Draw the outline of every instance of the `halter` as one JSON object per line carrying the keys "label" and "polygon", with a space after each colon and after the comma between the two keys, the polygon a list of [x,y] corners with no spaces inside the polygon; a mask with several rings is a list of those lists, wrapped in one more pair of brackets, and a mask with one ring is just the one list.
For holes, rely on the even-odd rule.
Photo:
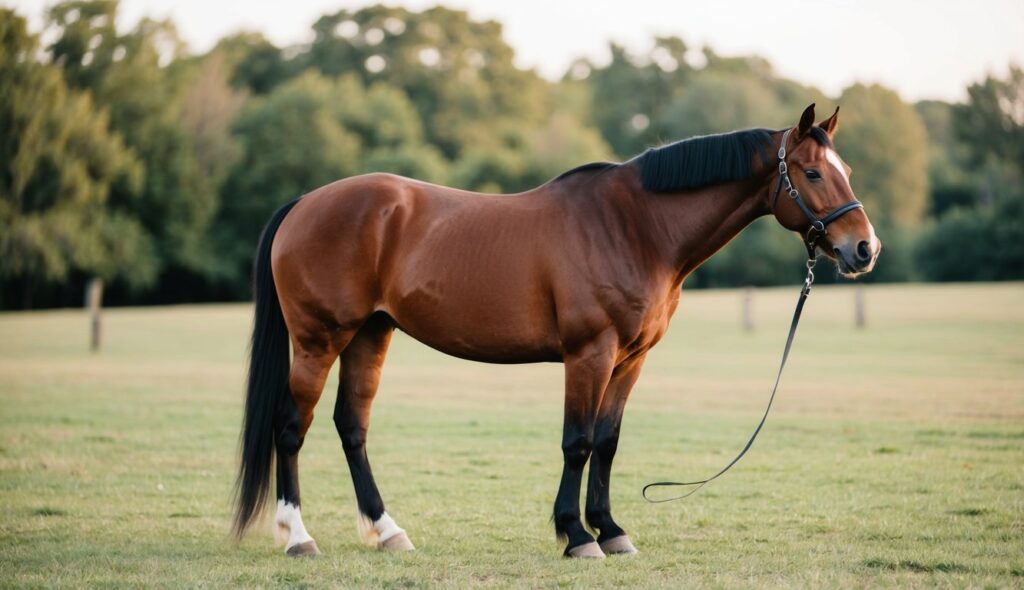
{"label": "halter", "polygon": [[862,203],[855,199],[839,207],[819,218],[814,213],[807,205],[801,197],[798,191],[793,185],[789,176],[786,160],[786,147],[792,128],[784,132],[778,153],[778,161],[779,178],[771,200],[772,209],[775,209],[780,192],[784,185],[789,195],[811,223],[805,238],[805,246],[808,252],[809,268],[815,259],[815,244],[817,240],[827,234],[827,226],[852,210],[863,208]]}

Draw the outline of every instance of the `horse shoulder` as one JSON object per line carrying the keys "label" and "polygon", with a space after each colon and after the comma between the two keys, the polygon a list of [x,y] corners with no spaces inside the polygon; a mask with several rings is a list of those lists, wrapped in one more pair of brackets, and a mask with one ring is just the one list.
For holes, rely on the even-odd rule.
{"label": "horse shoulder", "polygon": [[662,289],[653,288],[646,292],[631,294],[623,300],[628,304],[618,306],[613,314],[613,320],[618,331],[620,344],[625,351],[632,355],[645,352],[657,344],[665,334],[678,304],[679,290],[671,290],[667,293]]}

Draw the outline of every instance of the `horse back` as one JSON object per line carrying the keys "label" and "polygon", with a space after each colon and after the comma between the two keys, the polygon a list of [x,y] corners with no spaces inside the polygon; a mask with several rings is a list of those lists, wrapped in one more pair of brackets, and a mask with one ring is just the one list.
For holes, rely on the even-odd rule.
{"label": "horse back", "polygon": [[553,307],[550,262],[566,229],[555,200],[542,189],[517,195],[486,195],[448,188],[387,174],[370,174],[334,182],[303,197],[279,228],[272,252],[273,272],[286,317],[295,316],[295,323],[353,329],[375,312],[386,312],[400,328],[432,347],[457,356],[494,362],[523,362],[559,359],[559,336]]}

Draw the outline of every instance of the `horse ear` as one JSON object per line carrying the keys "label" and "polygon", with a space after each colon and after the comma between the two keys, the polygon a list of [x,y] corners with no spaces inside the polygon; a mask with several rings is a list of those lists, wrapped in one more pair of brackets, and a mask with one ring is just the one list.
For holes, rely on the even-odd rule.
{"label": "horse ear", "polygon": [[799,123],[797,131],[797,139],[799,140],[805,137],[814,124],[815,112],[814,114],[815,104],[813,103],[804,110]]}
{"label": "horse ear", "polygon": [[835,112],[827,119],[818,124],[821,128],[831,137],[835,135],[834,134],[838,124],[838,116],[839,108],[837,105]]}

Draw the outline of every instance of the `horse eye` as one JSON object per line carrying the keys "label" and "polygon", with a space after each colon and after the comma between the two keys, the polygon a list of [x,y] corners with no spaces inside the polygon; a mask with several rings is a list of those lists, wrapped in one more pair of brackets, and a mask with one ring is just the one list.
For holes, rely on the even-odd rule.
{"label": "horse eye", "polygon": [[807,178],[813,181],[819,180],[822,178],[817,170],[809,169],[804,172]]}

